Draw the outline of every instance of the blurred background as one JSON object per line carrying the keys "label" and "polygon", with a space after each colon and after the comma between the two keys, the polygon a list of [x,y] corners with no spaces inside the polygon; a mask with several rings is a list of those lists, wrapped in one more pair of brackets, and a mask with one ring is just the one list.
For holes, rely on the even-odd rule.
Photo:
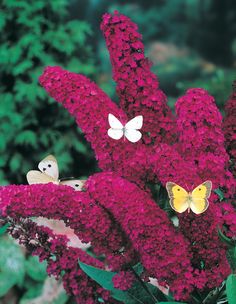
{"label": "blurred background", "polygon": [[[49,154],[54,154],[58,160],[61,177],[71,176],[83,178],[98,170],[93,152],[74,121],[62,107],[47,96],[45,92],[39,85],[37,80],[46,65],[58,65],[73,72],[82,73],[91,78],[115,100],[115,85],[112,80],[111,67],[104,40],[99,28],[102,14],[116,10],[127,15],[138,24],[146,49],[146,54],[153,62],[153,72],[158,75],[161,87],[167,95],[172,109],[177,98],[189,87],[202,87],[208,90],[216,99],[217,104],[223,114],[224,103],[231,92],[232,81],[236,78],[236,0],[140,0],[126,1],[96,0],[1,0],[0,5],[0,84],[0,185],[26,183],[25,175],[31,169],[36,169],[39,161]],[[6,286],[0,285],[0,303],[30,303],[28,298],[36,297],[31,288],[37,285],[41,291],[46,281],[45,269],[41,269],[37,260],[27,257],[12,241],[4,238],[0,242],[7,242],[1,248],[7,248],[4,252],[0,251],[0,282],[7,275],[16,278]],[[13,259],[19,261],[18,268],[10,268],[3,272],[10,250],[18,255]],[[54,303],[65,303],[69,300],[63,295],[61,302]]]}

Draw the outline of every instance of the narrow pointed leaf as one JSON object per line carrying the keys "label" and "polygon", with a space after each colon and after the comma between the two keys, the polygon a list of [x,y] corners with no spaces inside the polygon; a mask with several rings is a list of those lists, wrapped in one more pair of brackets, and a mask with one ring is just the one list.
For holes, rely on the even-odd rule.
{"label": "narrow pointed leaf", "polygon": [[232,274],[230,275],[229,275],[226,281],[226,291],[228,302],[228,304],[235,304],[236,302],[236,275]]}
{"label": "narrow pointed leaf", "polygon": [[109,272],[86,264],[79,262],[79,264],[81,268],[89,277],[95,281],[105,289],[111,291],[112,296],[117,300],[122,301],[127,304],[134,303],[130,298],[127,292],[122,291],[114,288],[114,286],[112,280],[113,276],[117,273],[113,272]]}
{"label": "narrow pointed leaf", "polygon": [[157,302],[159,303],[155,303],[158,304],[188,304],[184,302]]}

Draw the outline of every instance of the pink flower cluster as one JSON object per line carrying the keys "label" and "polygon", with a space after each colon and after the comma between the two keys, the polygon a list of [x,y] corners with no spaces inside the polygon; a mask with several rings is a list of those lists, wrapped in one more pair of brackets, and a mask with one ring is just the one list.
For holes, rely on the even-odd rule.
{"label": "pink flower cluster", "polygon": [[229,157],[224,146],[224,135],[222,129],[222,116],[217,108],[213,97],[209,95],[207,91],[203,89],[191,89],[186,92],[186,95],[182,97],[177,101],[176,106],[177,122],[179,134],[179,149],[185,160],[190,161],[197,169],[198,174],[202,180],[210,179],[213,183],[213,189],[224,187],[226,195],[231,196],[235,190],[235,181],[229,170]]}
{"label": "pink flower cluster", "polygon": [[[38,227],[37,224],[28,219],[17,218],[18,220],[10,220],[11,225],[9,231],[13,237],[19,240],[20,244],[24,245],[31,254],[39,256],[40,261],[47,260],[47,271],[49,275],[53,275],[57,278],[61,276],[62,272],[66,272],[63,278],[63,284],[66,291],[70,294],[74,295],[77,303],[92,304],[99,303],[99,296],[110,302],[108,303],[115,303],[110,296],[109,292],[100,287],[97,283],[90,279],[79,267],[78,261],[85,262],[96,267],[102,268],[103,264],[96,259],[91,257],[85,252],[78,248],[74,248],[67,246],[68,239],[62,235],[54,235],[50,229],[46,227]],[[9,209],[9,214],[11,213]]]}
{"label": "pink flower cluster", "polygon": [[[41,216],[50,219],[63,220],[67,226],[73,229],[80,239],[84,243],[92,242],[94,254],[106,256],[106,262],[112,270],[119,270],[127,264],[137,262],[137,255],[126,236],[120,233],[120,227],[118,223],[113,221],[109,214],[91,198],[90,192],[76,192],[70,187],[58,187],[51,183],[45,185],[15,186],[13,185],[2,188],[1,195],[0,205],[3,215],[7,215],[12,217],[17,216],[22,218],[35,217]],[[118,254],[120,248],[124,248],[124,253],[122,256]]]}
{"label": "pink flower cluster", "polygon": [[147,158],[149,149],[140,141],[134,145],[128,141],[121,140],[118,144],[106,134],[109,127],[108,120],[108,114],[111,113],[117,117],[123,123],[127,122],[127,114],[119,108],[99,87],[84,76],[66,71],[59,67],[47,67],[42,75],[39,79],[40,84],[46,89],[50,96],[59,102],[75,117],[77,122],[84,133],[86,138],[91,144],[96,156],[100,168],[105,171],[114,171],[121,175],[126,177],[131,180],[143,185],[143,178],[147,173]]}
{"label": "pink flower cluster", "polygon": [[117,84],[117,93],[119,97],[121,107],[127,114],[129,118],[141,114],[145,117],[145,122],[142,129],[144,133],[143,140],[145,144],[166,142],[164,143],[172,143],[175,133],[175,127],[174,118],[169,107],[167,105],[167,99],[164,93],[160,90],[156,75],[150,71],[151,64],[144,54],[144,48],[140,34],[137,30],[137,26],[127,17],[116,12],[114,15],[108,14],[104,14],[101,26],[110,55],[113,71],[113,78]]}
{"label": "pink flower cluster", "polygon": [[[150,276],[157,278],[160,284],[166,285],[170,285],[173,292],[179,296],[186,292],[190,292],[193,288],[191,279],[192,275],[192,268],[190,264],[189,243],[175,229],[164,211],[157,206],[155,202],[150,198],[150,194],[140,189],[134,184],[129,182],[113,173],[99,173],[89,178],[87,185],[87,190],[93,198],[107,210],[113,214],[114,220],[120,223],[122,228],[131,241],[134,248],[139,255],[139,259]],[[181,279],[182,285],[177,284]],[[168,258],[165,257],[168,251]],[[98,190],[103,188],[103,192]]]}
{"label": "pink flower cluster", "polygon": [[[223,216],[220,208],[212,202],[217,196],[213,194],[211,196],[209,209],[201,215],[197,216],[196,215],[187,213],[179,216],[179,229],[187,241],[188,240],[192,245],[188,248],[191,255],[191,264],[193,268],[194,286],[199,289],[203,289],[207,287],[212,288],[213,286],[217,286],[222,282],[222,278],[226,277],[230,273],[230,269],[226,257],[225,247],[222,242],[218,239],[217,232],[217,225],[221,226],[224,222],[229,225],[229,221],[226,223],[226,219],[222,219]],[[156,153],[150,160],[154,165],[155,172],[163,185],[168,181],[173,181],[190,191],[207,179],[203,175],[203,179],[199,176],[197,168],[193,163],[188,160],[184,160],[183,156],[172,146],[163,144],[156,148]],[[232,211],[234,226],[231,227],[235,227],[236,214]],[[180,280],[178,284],[182,284]]]}
{"label": "pink flower cluster", "polygon": [[[50,262],[48,272],[57,276],[65,269],[64,282],[66,290],[77,297],[84,297],[82,303],[97,303],[94,294],[99,295],[106,301],[110,295],[84,275],[76,262],[78,258],[86,263],[119,272],[113,279],[114,287],[125,290],[131,287],[135,279],[130,269],[140,261],[144,268],[143,277],[155,277],[160,285],[168,286],[176,299],[188,300],[195,290],[208,291],[222,282],[231,271],[226,258],[226,248],[218,238],[217,231],[218,226],[227,230],[228,235],[236,234],[236,216],[235,209],[231,201],[235,193],[236,182],[230,170],[229,157],[224,147],[224,135],[222,129],[222,119],[213,99],[204,89],[190,89],[176,103],[176,117],[167,106],[165,94],[160,90],[156,76],[150,70],[150,64],[144,54],[144,48],[136,25],[126,16],[117,14],[105,14],[101,25],[110,54],[114,79],[117,83],[117,90],[120,100],[120,108],[95,84],[84,76],[66,71],[59,67],[47,67],[39,81],[48,94],[64,106],[74,117],[94,150],[100,168],[103,172],[90,176],[86,184],[84,192],[77,192],[68,187],[49,184],[44,185],[18,186],[13,185],[0,188],[0,206],[3,216],[18,219],[41,216],[52,219],[62,219],[76,234],[84,242],[90,242],[95,255],[104,257],[104,263],[96,262],[79,250],[67,246],[65,238],[53,236],[48,230],[45,245],[33,252],[43,259],[50,260],[50,254],[58,253],[58,260]],[[214,189],[220,188],[228,200],[221,203],[214,191],[210,198],[210,207],[205,213],[198,215],[185,213],[179,216],[179,226],[175,228],[166,211],[160,208],[160,202],[153,199],[148,185],[157,183],[163,188],[168,180],[177,183],[189,191],[208,179],[212,180]],[[113,114],[123,123],[139,114],[143,115],[144,121],[141,140],[134,144],[126,140],[115,141],[107,135],[109,113]],[[235,102],[229,101],[226,109],[227,115],[224,122],[224,129],[227,141],[226,147],[232,159],[234,155],[234,147]],[[38,232],[43,228],[36,227]],[[235,100],[234,94],[230,100]],[[36,233],[31,238],[36,238]]]}

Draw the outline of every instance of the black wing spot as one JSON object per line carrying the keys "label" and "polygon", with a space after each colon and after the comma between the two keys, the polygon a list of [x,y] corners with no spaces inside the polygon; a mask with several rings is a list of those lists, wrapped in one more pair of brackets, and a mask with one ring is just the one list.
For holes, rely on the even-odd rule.
{"label": "black wing spot", "polygon": [[51,164],[48,164],[49,169],[51,166]]}
{"label": "black wing spot", "polygon": [[199,191],[201,191],[201,188],[199,188]]}
{"label": "black wing spot", "polygon": [[43,168],[43,171],[46,171],[46,168]]}
{"label": "black wing spot", "polygon": [[180,191],[179,187],[177,190],[178,191]]}

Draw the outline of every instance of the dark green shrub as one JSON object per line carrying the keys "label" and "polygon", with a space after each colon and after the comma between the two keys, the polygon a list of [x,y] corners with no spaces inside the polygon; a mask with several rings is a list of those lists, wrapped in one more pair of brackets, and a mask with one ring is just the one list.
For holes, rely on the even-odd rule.
{"label": "dark green shrub", "polygon": [[[47,154],[54,153],[58,160],[62,173],[70,176],[84,174],[85,168],[90,162],[87,146],[80,131],[66,112],[61,109],[57,104],[48,99],[44,91],[38,84],[38,78],[45,66],[50,65],[61,65],[69,70],[90,75],[94,73],[94,67],[91,50],[86,43],[88,36],[92,33],[88,23],[81,21],[68,21],[68,1],[60,0],[50,1],[2,0],[0,6],[0,27],[1,31],[0,44],[0,56],[1,60],[0,71],[1,82],[0,95],[0,184],[6,184],[10,182],[25,182],[23,174],[30,169],[37,167],[37,163]],[[76,142],[71,140],[77,138]]]}

